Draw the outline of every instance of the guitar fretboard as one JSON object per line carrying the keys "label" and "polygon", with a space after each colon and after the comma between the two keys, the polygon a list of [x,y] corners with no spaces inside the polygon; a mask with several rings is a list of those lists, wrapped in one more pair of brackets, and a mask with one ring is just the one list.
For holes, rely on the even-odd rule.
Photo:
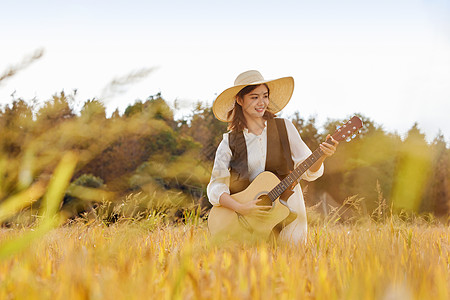
{"label": "guitar fretboard", "polygon": [[319,147],[314,152],[287,176],[276,186],[268,193],[269,198],[274,201],[288,188],[296,181],[300,178],[300,176],[310,168],[323,154]]}

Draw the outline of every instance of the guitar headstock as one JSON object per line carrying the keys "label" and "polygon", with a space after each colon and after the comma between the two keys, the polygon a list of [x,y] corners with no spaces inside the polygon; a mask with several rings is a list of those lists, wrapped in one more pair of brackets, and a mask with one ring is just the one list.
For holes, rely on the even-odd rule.
{"label": "guitar headstock", "polygon": [[349,141],[354,138],[359,130],[363,125],[362,121],[359,117],[355,116],[345,123],[345,124],[338,128],[332,136],[336,141],[340,141],[344,140]]}

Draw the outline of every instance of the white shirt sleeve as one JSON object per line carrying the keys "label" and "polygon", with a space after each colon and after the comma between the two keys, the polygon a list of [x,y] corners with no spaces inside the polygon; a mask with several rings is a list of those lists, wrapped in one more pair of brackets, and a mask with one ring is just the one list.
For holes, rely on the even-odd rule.
{"label": "white shirt sleeve", "polygon": [[225,133],[222,140],[217,149],[213,168],[210,181],[207,187],[207,195],[209,200],[212,205],[219,205],[219,199],[221,195],[225,192],[230,193],[229,187],[230,177],[229,164],[231,159],[232,153],[228,143],[228,133]]}
{"label": "white shirt sleeve", "polygon": [[[299,133],[292,122],[284,118],[285,122],[288,136],[290,145],[292,158],[294,163],[294,168],[299,167],[297,166],[312,154],[311,151],[301,138]],[[323,175],[324,169],[323,163],[317,172],[313,172],[308,169],[304,174],[300,178],[308,181],[312,181]]]}

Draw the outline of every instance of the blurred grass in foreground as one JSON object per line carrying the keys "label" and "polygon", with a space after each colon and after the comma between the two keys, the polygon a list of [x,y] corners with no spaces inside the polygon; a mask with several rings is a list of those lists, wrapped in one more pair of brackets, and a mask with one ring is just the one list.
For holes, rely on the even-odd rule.
{"label": "blurred grass in foreground", "polygon": [[[284,244],[275,246],[265,243],[254,245],[214,245],[209,242],[206,223],[201,221],[196,225],[176,225],[166,222],[156,214],[138,222],[122,219],[108,227],[103,223],[95,221],[89,225],[78,222],[54,230],[35,242],[34,247],[0,261],[0,299],[9,299],[158,299],[448,299],[450,292],[450,236],[448,227],[441,224],[419,220],[407,223],[394,216],[382,223],[376,223],[368,219],[362,220],[357,224],[318,223],[310,228],[306,244],[298,247]],[[12,240],[30,229],[0,229],[0,241]]]}
{"label": "blurred grass in foreground", "polygon": [[[59,213],[59,208],[67,186],[68,186],[77,162],[77,157],[74,153],[68,152],[63,155],[60,162],[56,168],[45,193],[37,227],[10,240],[0,241],[0,258],[4,258],[15,254],[24,249],[37,239],[41,237],[59,224],[62,220]],[[42,195],[43,187],[40,185],[34,185],[25,191],[6,200],[0,204],[0,221],[14,214],[23,207],[36,200]]]}

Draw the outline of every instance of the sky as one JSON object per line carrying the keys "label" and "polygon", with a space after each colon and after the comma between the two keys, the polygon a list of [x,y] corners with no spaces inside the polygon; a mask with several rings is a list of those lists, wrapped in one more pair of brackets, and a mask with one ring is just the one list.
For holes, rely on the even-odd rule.
{"label": "sky", "polygon": [[[281,114],[288,118],[297,110],[303,118],[315,117],[319,125],[329,119],[346,119],[359,112],[387,130],[404,136],[416,121],[430,142],[440,131],[450,143],[450,0],[304,1],[234,1],[161,1],[97,1],[93,0],[39,1],[8,1],[0,0],[0,76],[10,68],[19,65],[23,59],[40,49],[45,53],[41,58],[12,77],[0,82],[0,103],[2,107],[11,103],[14,97],[41,103],[63,90],[67,93],[77,90],[75,105],[80,108],[87,99],[97,98],[105,103],[108,115],[118,108],[121,113],[130,104],[158,93],[173,107],[176,99],[179,118],[189,115],[198,101],[211,105],[219,93],[232,86],[237,74],[247,70],[259,70],[267,80],[291,75],[295,81],[295,89],[291,101]],[[134,76],[134,83],[112,90],[107,88],[112,80],[144,72],[147,76]]]}

